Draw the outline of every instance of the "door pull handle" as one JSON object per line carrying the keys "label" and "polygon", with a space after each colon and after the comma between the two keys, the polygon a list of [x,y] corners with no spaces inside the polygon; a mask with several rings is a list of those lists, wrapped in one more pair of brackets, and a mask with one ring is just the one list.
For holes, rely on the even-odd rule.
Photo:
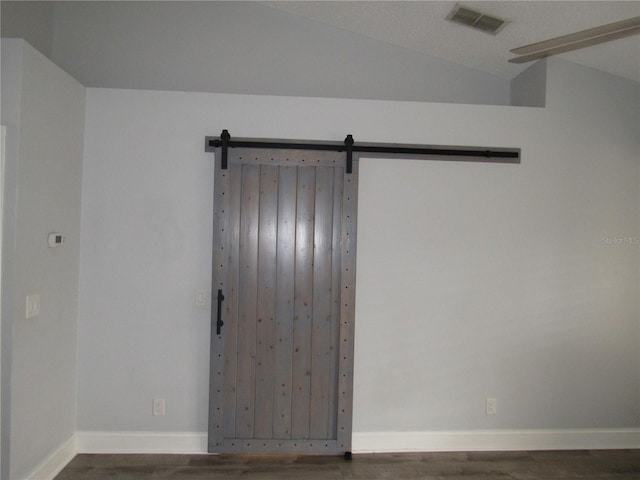
{"label": "door pull handle", "polygon": [[218,289],[217,298],[217,317],[216,330],[216,334],[219,335],[221,334],[221,328],[224,324],[222,320],[222,302],[225,298],[223,294],[221,289]]}

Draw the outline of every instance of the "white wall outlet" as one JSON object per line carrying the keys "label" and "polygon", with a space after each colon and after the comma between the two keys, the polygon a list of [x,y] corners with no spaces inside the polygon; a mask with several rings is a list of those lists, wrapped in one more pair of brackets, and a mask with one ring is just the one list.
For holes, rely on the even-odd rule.
{"label": "white wall outlet", "polygon": [[153,399],[152,414],[154,416],[164,416],[165,414],[165,399],[161,398],[155,398],[157,399]]}
{"label": "white wall outlet", "polygon": [[26,319],[30,319],[39,316],[40,312],[40,294],[33,294],[26,297]]}
{"label": "white wall outlet", "polygon": [[200,307],[204,307],[207,306],[208,296],[208,291],[204,289],[196,289],[195,294],[195,305]]}
{"label": "white wall outlet", "polygon": [[497,413],[497,398],[487,397],[486,400],[486,414],[489,415],[496,415]]}

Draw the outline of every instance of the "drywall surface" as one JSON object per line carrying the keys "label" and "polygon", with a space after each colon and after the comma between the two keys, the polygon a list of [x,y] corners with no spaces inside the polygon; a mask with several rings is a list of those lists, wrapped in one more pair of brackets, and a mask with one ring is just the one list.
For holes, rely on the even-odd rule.
{"label": "drywall surface", "polygon": [[0,40],[1,60],[0,123],[6,127],[6,140],[3,195],[2,290],[2,314],[0,327],[2,331],[0,386],[2,390],[2,403],[0,444],[2,459],[0,478],[4,479],[9,477],[10,415],[10,388],[14,287],[13,282],[15,267],[16,194],[17,180],[17,161],[19,138],[20,108],[22,69],[22,41],[4,39]]}
{"label": "drywall surface", "polygon": [[[458,131],[464,136],[471,131],[486,138],[505,135],[498,143],[512,142],[523,147],[523,164],[513,169],[459,164],[397,165],[381,162],[361,170],[361,197],[366,206],[359,215],[359,244],[356,358],[356,407],[354,417],[356,431],[391,431],[637,427],[639,419],[638,294],[638,147],[637,84],[561,62],[549,62],[547,109],[534,112],[506,108],[480,119],[467,117]],[[485,415],[485,397],[498,398],[498,415]]]}
{"label": "drywall surface", "polygon": [[[3,288],[9,283],[11,294],[7,310],[3,307],[2,322],[10,322],[12,340],[10,381],[1,385],[10,391],[10,457],[3,456],[3,462],[10,460],[10,479],[21,479],[76,432],[77,305],[80,240],[80,205],[85,99],[85,89],[28,44],[20,40],[3,41],[2,122],[7,124],[7,171],[11,171],[15,185],[11,187],[14,198],[5,204],[5,253],[11,253],[10,270],[3,264]],[[40,295],[40,313],[36,318],[25,319],[25,298],[32,294]],[[48,232],[59,232],[66,236],[64,245],[56,249],[47,248]],[[5,82],[5,69],[14,74],[18,67],[18,82]],[[8,112],[4,111],[6,97],[18,102]],[[8,59],[19,57],[20,62],[5,63],[5,52]]]}
{"label": "drywall surface", "polygon": [[547,69],[546,64],[547,60],[543,59],[535,63],[517,76],[511,80],[511,100],[510,105],[515,106],[544,107],[546,103],[546,95],[547,91],[546,80]]}
{"label": "drywall surface", "polygon": [[368,37],[325,25],[254,2],[57,2],[54,9],[53,60],[88,87],[100,87],[321,97],[363,98],[460,103],[509,104],[509,80],[375,40]]}
{"label": "drywall surface", "polygon": [[[590,90],[614,86],[635,102],[634,86],[595,71],[580,71],[580,81],[570,78],[570,68],[560,64],[550,83],[546,109],[396,102],[96,89],[88,89],[83,189],[79,351],[79,431],[205,432],[207,427],[209,311],[194,306],[194,289],[210,287],[213,161],[203,150],[203,138],[228,128],[232,136],[340,140],[350,132],[357,141],[515,147],[522,147],[522,165],[362,159],[360,165],[356,329],[354,432],[563,428],[638,427],[640,384],[638,245],[616,238],[639,238],[638,117],[627,106],[609,104],[608,93]],[[151,416],[152,398],[166,398],[166,417]],[[485,415],[485,397],[497,397],[497,415]],[[601,120],[584,120],[585,113],[595,116],[608,112]],[[567,89],[581,91],[561,98]]]}

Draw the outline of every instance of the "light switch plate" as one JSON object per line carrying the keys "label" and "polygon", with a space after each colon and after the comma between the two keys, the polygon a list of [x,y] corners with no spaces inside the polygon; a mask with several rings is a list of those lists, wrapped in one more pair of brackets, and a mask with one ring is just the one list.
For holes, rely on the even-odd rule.
{"label": "light switch plate", "polygon": [[26,297],[26,319],[31,319],[39,316],[40,312],[40,294],[33,294]]}
{"label": "light switch plate", "polygon": [[195,305],[199,307],[203,307],[207,306],[208,294],[207,290],[203,289],[196,289],[195,296]]}

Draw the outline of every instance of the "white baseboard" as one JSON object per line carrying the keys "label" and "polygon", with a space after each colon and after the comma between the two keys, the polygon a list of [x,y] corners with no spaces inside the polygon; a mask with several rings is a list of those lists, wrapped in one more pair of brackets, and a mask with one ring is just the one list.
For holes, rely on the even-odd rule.
{"label": "white baseboard", "polygon": [[[631,449],[640,448],[640,429],[565,429],[561,430],[499,430],[475,431],[396,432],[353,432],[352,449],[353,453],[468,451],[558,450],[591,449]],[[76,453],[182,453],[203,454],[207,453],[207,434],[202,432],[104,432],[80,431],[76,433]]]}
{"label": "white baseboard", "polygon": [[202,454],[207,453],[207,434],[202,432],[108,432],[80,431],[76,433],[78,453],[146,453],[169,454]]}
{"label": "white baseboard", "polygon": [[[468,451],[558,450],[605,449],[640,449],[640,429],[565,429],[561,430],[505,430],[471,431],[403,432],[353,432],[352,453]],[[79,431],[65,442],[24,478],[28,480],[51,480],[79,453],[144,453],[167,454],[207,454],[207,434],[202,432],[107,432]]]}
{"label": "white baseboard", "polygon": [[511,430],[410,432],[353,432],[352,449],[353,453],[414,452],[461,451],[502,451],[525,450],[634,449],[640,448],[640,429],[565,429],[561,430]]}
{"label": "white baseboard", "polygon": [[74,434],[34,469],[33,471],[26,476],[26,480],[51,480],[73,459],[77,452],[76,447],[76,437]]}

